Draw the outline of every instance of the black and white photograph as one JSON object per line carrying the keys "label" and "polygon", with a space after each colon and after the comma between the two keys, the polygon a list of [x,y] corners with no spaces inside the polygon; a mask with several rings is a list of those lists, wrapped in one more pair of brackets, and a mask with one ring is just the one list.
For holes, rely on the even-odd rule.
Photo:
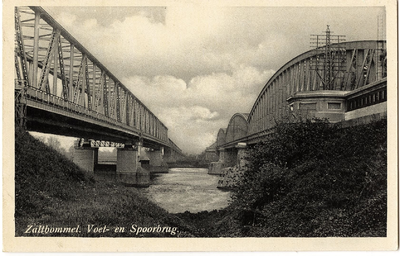
{"label": "black and white photograph", "polygon": [[398,250],[398,123],[397,2],[392,0],[380,1],[184,1],[16,1],[4,0],[3,8],[3,250],[7,252],[86,252],[257,251]]}

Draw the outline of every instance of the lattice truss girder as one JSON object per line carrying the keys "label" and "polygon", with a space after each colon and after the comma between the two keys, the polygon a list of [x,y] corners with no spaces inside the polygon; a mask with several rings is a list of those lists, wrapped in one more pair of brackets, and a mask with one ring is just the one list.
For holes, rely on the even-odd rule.
{"label": "lattice truss girder", "polygon": [[345,72],[346,60],[346,48],[339,45],[346,40],[344,35],[332,35],[330,29],[328,25],[324,35],[311,35],[311,47],[316,48],[316,53],[312,61],[311,69],[314,70],[319,79],[321,83],[321,89],[328,90],[335,90],[335,80],[339,74]]}
{"label": "lattice truss girder", "polygon": [[386,77],[386,51],[378,46],[382,42],[377,42],[378,47],[375,49],[353,49],[347,71],[346,73],[347,77],[345,77],[348,90],[353,90],[359,88],[368,84],[376,80]]}
{"label": "lattice truss girder", "polygon": [[310,60],[311,63],[310,68],[315,74],[320,84],[318,89],[329,90],[354,90],[371,82],[381,78],[386,77],[386,43],[381,40],[376,42],[376,48],[366,49],[346,49],[345,45],[345,35],[332,35],[328,25],[325,35],[311,35],[311,47],[315,48],[316,53]]}
{"label": "lattice truss girder", "polygon": [[299,92],[326,90],[350,91],[383,79],[387,76],[387,62],[386,41],[371,41],[350,42],[331,45],[331,51],[338,49],[339,53],[332,53],[332,56],[338,56],[345,58],[344,64],[339,68],[332,69],[333,73],[331,87],[324,87],[321,77],[316,71],[316,59],[321,52],[319,49],[310,51],[298,56],[280,69],[281,70],[272,77],[264,87],[257,99],[248,117],[249,123],[250,134],[274,127],[275,121],[288,114],[287,99]]}
{"label": "lattice truss girder", "polygon": [[[386,59],[386,50],[381,48],[346,49],[343,47],[338,46],[337,49],[331,49],[331,59],[330,66],[326,68],[325,54],[318,50],[316,55],[303,62],[310,62],[309,70],[313,71],[307,75],[313,80],[312,84],[317,84],[319,85],[312,90],[353,90],[359,88],[379,79],[383,78],[387,76]],[[378,41],[376,45],[380,45]],[[326,73],[330,72],[329,76]],[[326,79],[328,76],[330,79]],[[316,81],[312,79],[317,79]]]}
{"label": "lattice truss girder", "polygon": [[76,41],[70,40],[71,36],[65,30],[46,21],[42,15],[49,15],[39,8],[23,7],[15,7],[15,73],[16,89],[30,87],[62,99],[84,107],[89,111],[93,111],[117,122],[140,130],[140,134],[148,134],[168,142],[167,129],[147,108],[100,63],[91,57],[90,53],[81,50]]}

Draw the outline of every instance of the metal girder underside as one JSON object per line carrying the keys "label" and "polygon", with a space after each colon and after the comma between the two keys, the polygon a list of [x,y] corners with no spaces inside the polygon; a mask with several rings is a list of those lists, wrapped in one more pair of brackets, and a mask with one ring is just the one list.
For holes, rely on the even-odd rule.
{"label": "metal girder underside", "polygon": [[130,132],[129,133],[121,129],[117,130],[111,126],[107,127],[98,123],[89,122],[83,119],[77,119],[72,115],[68,116],[57,113],[53,113],[30,105],[28,100],[26,127],[27,126],[27,130],[45,133],[82,138],[89,138],[95,140],[100,140],[111,141],[117,143],[128,143],[137,142],[141,140],[143,141],[143,146],[153,148],[158,148],[162,146],[169,146],[161,143],[156,143],[151,140],[141,137],[140,133]]}

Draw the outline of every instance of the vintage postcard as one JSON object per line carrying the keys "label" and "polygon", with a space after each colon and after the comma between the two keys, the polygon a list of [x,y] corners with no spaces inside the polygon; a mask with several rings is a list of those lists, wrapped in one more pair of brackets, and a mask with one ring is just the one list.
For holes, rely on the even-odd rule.
{"label": "vintage postcard", "polygon": [[120,0],[114,1],[19,1],[3,0],[3,252],[157,252],[292,251],[388,251],[398,249],[398,123],[397,2],[392,0],[376,1],[257,1],[201,1],[197,0],[135,1]]}

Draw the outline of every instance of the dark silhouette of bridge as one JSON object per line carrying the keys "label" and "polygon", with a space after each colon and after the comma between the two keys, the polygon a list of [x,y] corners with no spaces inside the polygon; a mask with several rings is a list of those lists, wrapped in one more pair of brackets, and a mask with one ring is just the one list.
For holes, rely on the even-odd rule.
{"label": "dark silhouette of bridge", "polygon": [[130,91],[99,61],[41,7],[15,7],[15,120],[16,126],[32,131],[83,138],[76,145],[75,162],[84,169],[92,172],[97,162],[97,151],[99,147],[109,146],[118,147],[117,172],[122,176],[135,176],[141,172],[146,173],[140,167],[139,158],[141,146],[151,149],[147,155],[150,159],[150,163],[155,169],[166,168],[165,160],[174,161],[183,156],[181,149],[168,138],[168,128]]}

